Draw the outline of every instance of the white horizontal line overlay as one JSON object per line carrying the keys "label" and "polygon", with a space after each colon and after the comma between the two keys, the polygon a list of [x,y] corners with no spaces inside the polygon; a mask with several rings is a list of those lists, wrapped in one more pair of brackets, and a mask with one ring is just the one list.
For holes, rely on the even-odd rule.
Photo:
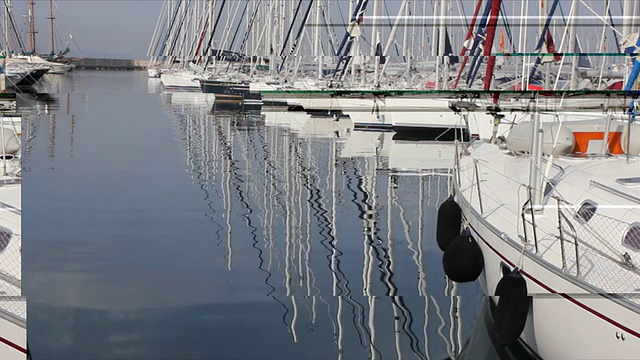
{"label": "white horizontal line overlay", "polygon": [[[371,16],[365,15],[361,18],[367,21],[367,19],[371,20],[378,19],[384,20],[391,19],[391,20],[398,19],[421,20],[462,20],[466,18],[458,16],[444,16],[426,15],[392,16]],[[530,15],[526,16],[514,15],[507,15],[503,17],[510,20],[546,20],[548,16],[542,16]],[[576,20],[597,20],[602,21],[602,17],[591,15],[581,15],[577,16],[572,16],[569,18]],[[640,20],[640,16],[613,15],[612,17],[607,16],[608,20],[612,18],[615,20]]]}
{"label": "white horizontal line overlay", "polygon": [[[543,209],[551,208],[554,209],[560,208],[565,209],[578,209],[583,205],[557,205],[550,204],[546,205],[542,205],[526,206],[526,208]],[[640,205],[606,205],[598,204],[597,207],[599,209],[640,209]]]}

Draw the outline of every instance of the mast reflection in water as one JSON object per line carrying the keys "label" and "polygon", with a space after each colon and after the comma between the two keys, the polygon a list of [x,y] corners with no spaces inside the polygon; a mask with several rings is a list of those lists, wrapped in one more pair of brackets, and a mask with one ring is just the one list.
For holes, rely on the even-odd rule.
{"label": "mast reflection in water", "polygon": [[[432,358],[456,357],[469,334],[481,297],[475,285],[459,286],[446,280],[441,269],[441,255],[434,243],[436,206],[446,198],[449,178],[445,174],[399,173],[380,168],[394,160],[389,158],[394,144],[388,133],[353,134],[349,118],[332,119],[312,117],[303,112],[268,112],[253,114],[214,111],[212,116],[209,105],[197,106],[181,101],[186,94],[162,94],[166,108],[172,115],[174,126],[185,147],[186,163],[194,182],[202,191],[209,210],[207,214],[215,229],[213,236],[220,249],[228,271],[234,271],[235,264],[252,256],[245,251],[248,244],[252,247],[254,262],[264,278],[263,293],[281,306],[282,325],[290,335],[293,344],[312,344],[310,356],[326,358],[385,358],[389,357]],[[354,147],[371,148],[373,156],[349,153]]]}
{"label": "mast reflection in water", "polygon": [[[407,142],[393,137],[393,133],[355,132],[349,118],[310,117],[306,113],[267,111],[246,113],[212,110],[212,98],[204,94],[159,92],[163,88],[142,73],[77,71],[59,80],[52,92],[60,105],[39,111],[37,102],[24,121],[24,286],[29,302],[29,346],[34,358],[126,358],[315,359],[458,358],[471,335],[484,298],[477,283],[457,285],[447,281],[442,271],[442,254],[434,240],[436,208],[447,196],[449,181],[446,162],[447,147],[442,144]],[[473,345],[485,338],[474,336]]]}

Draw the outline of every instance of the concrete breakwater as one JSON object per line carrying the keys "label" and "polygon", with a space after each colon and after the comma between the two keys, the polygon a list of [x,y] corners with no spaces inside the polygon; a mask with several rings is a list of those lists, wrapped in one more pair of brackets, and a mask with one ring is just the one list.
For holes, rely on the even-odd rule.
{"label": "concrete breakwater", "polygon": [[145,70],[148,66],[149,60],[121,59],[92,58],[91,58],[81,58],[72,60],[76,65],[76,69],[97,70]]}

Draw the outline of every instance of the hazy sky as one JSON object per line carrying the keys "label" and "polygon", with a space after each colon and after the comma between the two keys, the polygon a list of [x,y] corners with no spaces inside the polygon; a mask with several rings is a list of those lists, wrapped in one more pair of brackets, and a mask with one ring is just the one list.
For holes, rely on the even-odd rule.
{"label": "hazy sky", "polygon": [[[145,59],[147,50],[163,0],[54,0],[54,8],[55,24],[60,41],[65,48],[67,40],[72,51],[71,56],[85,56]],[[46,53],[50,51],[50,38],[49,11],[49,0],[35,0],[35,15],[37,23],[37,52]],[[24,32],[26,28],[26,5],[27,1],[19,0],[13,0],[14,8],[14,19],[18,28]],[[25,32],[22,39],[28,43],[28,39]],[[69,40],[69,33],[74,38]]]}
{"label": "hazy sky", "polygon": [[[163,0],[54,0],[55,21],[58,37],[57,46],[64,48],[67,41],[72,51],[71,56],[82,56],[124,58],[145,59],[148,47],[162,4]],[[37,53],[49,53],[50,47],[49,13],[49,0],[36,0],[35,14],[38,32]],[[22,32],[23,39],[28,45],[27,26],[27,0],[12,0],[14,19],[18,30]],[[467,8],[467,16],[471,15],[475,0],[452,1],[454,11],[461,2]],[[513,4],[520,4],[522,0],[504,0],[509,13],[516,16],[519,11]],[[393,15],[401,0],[387,0],[387,9]],[[582,43],[589,44],[602,35],[594,33],[590,37],[583,34]],[[533,15],[537,13],[540,0],[529,0]],[[603,6],[604,0],[588,0],[594,10]],[[565,14],[569,12],[571,0],[561,0]],[[618,1],[612,1],[612,10],[613,14],[621,12]],[[579,15],[586,16],[593,16],[583,5]],[[341,38],[344,29],[336,29]],[[537,26],[529,30],[534,34]],[[428,0],[426,6],[430,7],[432,2]],[[73,40],[69,39],[69,34],[73,35]],[[347,0],[339,0],[347,4]],[[548,5],[553,0],[547,0]]]}

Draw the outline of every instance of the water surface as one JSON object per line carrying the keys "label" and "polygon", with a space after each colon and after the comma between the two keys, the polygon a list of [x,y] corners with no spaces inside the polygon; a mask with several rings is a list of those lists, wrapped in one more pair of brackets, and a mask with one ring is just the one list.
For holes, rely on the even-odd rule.
{"label": "water surface", "polygon": [[161,93],[161,85],[141,72],[103,72],[81,71],[50,79],[47,85],[57,102],[31,102],[23,126],[24,148],[24,279],[29,311],[28,336],[33,358],[97,359],[134,358],[308,359],[456,358],[471,333],[484,299],[477,283],[458,285],[446,281],[441,265],[442,255],[434,240],[436,206],[447,197],[448,177],[389,170],[391,164],[409,161],[422,166],[418,157],[387,133],[355,133],[342,121],[323,119],[308,120],[288,113],[251,114],[213,110],[210,99],[198,94]]}

